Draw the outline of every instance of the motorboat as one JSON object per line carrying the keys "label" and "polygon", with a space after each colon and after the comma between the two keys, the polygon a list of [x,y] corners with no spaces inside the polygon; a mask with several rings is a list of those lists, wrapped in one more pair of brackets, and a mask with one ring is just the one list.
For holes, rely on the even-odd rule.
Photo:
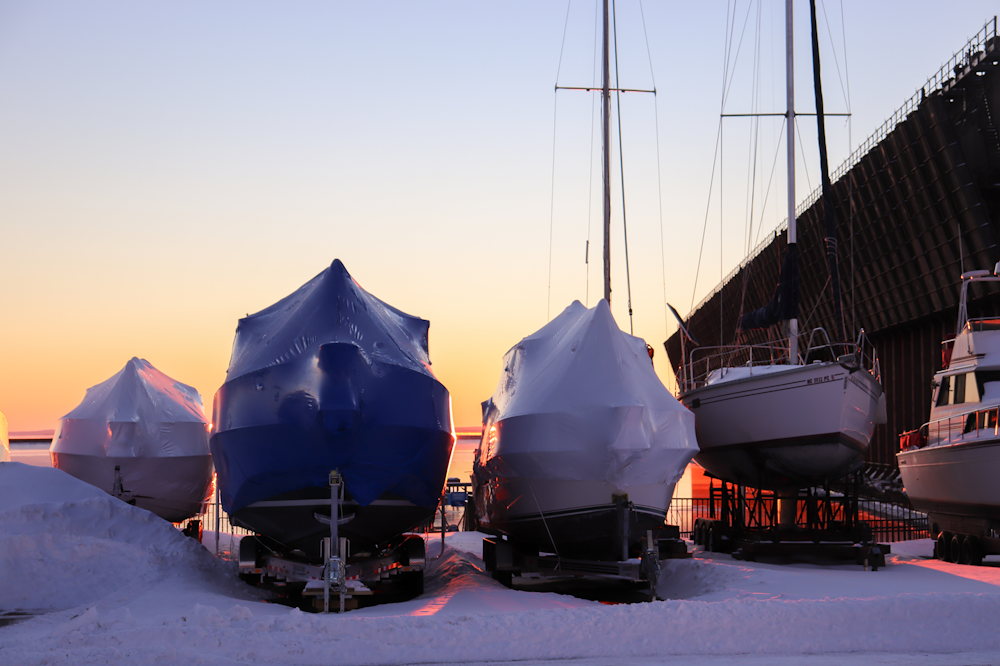
{"label": "motorboat", "polygon": [[171,378],[144,359],[133,357],[120,371],[107,380],[87,390],[84,400],[74,409],[60,419],[50,447],[52,466],[173,523],[204,513],[212,494],[213,466],[208,444],[208,425],[203,414],[201,396],[195,389]]}
{"label": "motorboat", "polygon": [[663,528],[675,485],[696,450],[693,415],[672,396],[656,375],[645,342],[620,330],[603,298],[591,309],[576,301],[541,329],[518,343],[504,356],[504,369],[494,395],[483,404],[483,439],[474,461],[473,490],[480,531],[501,535],[544,552],[580,559],[619,560],[634,556],[648,530]]}
{"label": "motorboat", "polygon": [[[1000,527],[1000,487],[996,484],[1000,474],[1000,317],[969,318],[967,305],[968,291],[973,285],[999,283],[999,263],[992,274],[987,270],[968,271],[962,274],[960,305],[955,337],[943,343],[943,366],[933,377],[929,421],[916,430],[902,434],[897,460],[906,493],[915,508],[928,513],[933,524],[960,523],[953,531],[971,534],[996,532]],[[941,520],[934,514],[944,514]],[[932,526],[935,535],[940,531]]]}
{"label": "motorboat", "polygon": [[428,347],[429,322],[400,311],[363,290],[338,259],[288,297],[239,321],[226,381],[215,396],[211,449],[215,460],[222,503],[233,524],[255,531],[262,542],[281,552],[301,551],[307,558],[320,559],[322,538],[330,534],[331,506],[330,472],[338,472],[346,488],[338,534],[350,540],[351,553],[375,549],[433,516],[444,487],[446,473],[455,442],[449,393],[431,371]]}
{"label": "motorboat", "polygon": [[701,450],[695,460],[720,479],[755,488],[792,490],[833,481],[860,467],[878,421],[884,420],[885,406],[877,354],[862,329],[853,343],[845,340],[836,249],[836,231],[826,150],[815,13],[813,6],[813,63],[826,234],[825,240],[836,325],[832,342],[825,328],[812,329],[804,352],[800,353],[798,318],[799,287],[794,174],[795,117],[792,66],[792,1],[786,0],[786,94],[788,243],[774,296],[767,305],[741,316],[739,331],[780,328],[780,340],[764,345],[741,344],[711,347],[696,346],[681,323],[683,363],[679,380],[681,401],[696,413],[697,437]]}

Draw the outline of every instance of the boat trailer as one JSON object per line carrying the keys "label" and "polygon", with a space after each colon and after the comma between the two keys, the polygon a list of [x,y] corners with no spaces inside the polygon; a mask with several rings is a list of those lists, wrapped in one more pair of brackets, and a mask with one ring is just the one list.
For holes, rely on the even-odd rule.
{"label": "boat trailer", "polygon": [[322,565],[269,547],[267,538],[246,536],[239,543],[239,577],[248,583],[270,589],[289,599],[301,599],[303,609],[324,612],[349,610],[395,596],[420,594],[423,590],[423,575],[426,565],[425,541],[418,535],[404,535],[377,553],[349,554],[349,541],[338,534],[338,526],[351,518],[342,519],[344,484],[339,472],[330,473],[331,513],[338,520],[316,513],[316,520],[330,525],[330,536],[322,539]]}
{"label": "boat trailer", "polygon": [[662,559],[691,558],[684,541],[680,539],[679,527],[666,525],[658,530],[647,530],[647,536],[642,538],[644,545],[639,557],[616,561],[584,560],[567,558],[549,554],[540,554],[538,550],[500,536],[488,537],[483,539],[483,559],[486,571],[490,572],[495,580],[508,587],[512,587],[514,577],[532,574],[541,577],[585,577],[647,583],[650,600],[657,599],[655,587],[660,575]]}
{"label": "boat trailer", "polygon": [[756,561],[758,557],[787,558],[801,556],[854,560],[857,564],[873,571],[885,566],[885,555],[891,552],[889,544],[875,542],[870,525],[860,518],[858,499],[861,475],[851,474],[833,486],[781,491],[753,488],[729,482],[710,475],[709,518],[696,518],[693,531],[693,542],[710,552],[731,553],[734,559]]}

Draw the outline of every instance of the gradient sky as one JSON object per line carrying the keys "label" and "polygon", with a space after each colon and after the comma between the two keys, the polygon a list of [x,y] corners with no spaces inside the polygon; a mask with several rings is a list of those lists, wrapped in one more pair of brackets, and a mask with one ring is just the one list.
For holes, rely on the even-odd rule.
{"label": "gradient sky", "polygon": [[[458,426],[479,423],[479,403],[493,393],[505,351],[576,298],[594,305],[600,286],[597,162],[591,148],[593,95],[560,91],[554,115],[554,84],[593,84],[595,1],[560,2],[170,2],[0,2],[0,405],[13,431],[47,429],[82,400],[85,389],[110,377],[135,355],[201,391],[207,408],[224,379],[237,319],[289,294],[339,257],[362,286],[388,303],[431,321],[430,349],[436,375],[452,392]],[[725,208],[708,203],[721,100],[727,4],[645,1],[645,40],[638,2],[620,0],[618,36],[621,86],[658,88],[658,95],[624,95],[622,108],[634,330],[657,348],[656,367],[665,383],[672,382],[661,343],[675,327],[664,319],[663,296],[685,314],[745,255],[749,122],[726,121],[723,146]],[[831,167],[838,165],[996,12],[996,2],[827,1],[822,26],[827,111],[852,113],[829,122]],[[726,111],[783,111],[783,1],[767,0],[752,9]],[[808,3],[796,2],[798,111],[813,109],[808,44]],[[625,331],[628,324],[619,188],[615,185],[613,312]],[[783,166],[769,191],[759,174],[754,208],[765,234],[783,220]],[[796,188],[800,200],[819,182],[811,120],[799,120],[807,161]],[[781,121],[763,120],[757,173],[769,174]],[[759,23],[758,96],[753,100],[755,25]],[[700,278],[694,281],[707,209],[709,221]],[[590,272],[583,262],[588,229],[592,243]],[[737,5],[739,34],[749,5]],[[550,218],[552,222],[551,291],[549,272]],[[616,148],[612,178],[620,178]]]}

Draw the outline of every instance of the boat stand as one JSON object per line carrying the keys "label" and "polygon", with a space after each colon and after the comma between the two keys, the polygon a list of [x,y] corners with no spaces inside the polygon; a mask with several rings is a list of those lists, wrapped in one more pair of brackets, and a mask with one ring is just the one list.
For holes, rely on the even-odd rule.
{"label": "boat stand", "polygon": [[858,499],[861,482],[860,473],[854,473],[832,485],[816,488],[780,491],[749,487],[711,477],[709,517],[696,519],[693,536],[695,544],[704,546],[705,551],[731,553],[734,559],[754,561],[760,556],[784,558],[804,556],[831,559],[847,559],[874,571],[885,564],[885,555],[890,552],[890,545],[875,543],[869,523],[860,519]]}

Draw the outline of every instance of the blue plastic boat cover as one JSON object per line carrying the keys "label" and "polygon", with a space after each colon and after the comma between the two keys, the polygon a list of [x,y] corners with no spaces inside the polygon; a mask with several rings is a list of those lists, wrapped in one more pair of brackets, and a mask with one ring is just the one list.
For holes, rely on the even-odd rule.
{"label": "blue plastic boat cover", "polygon": [[226,381],[215,396],[211,446],[224,508],[231,513],[255,502],[306,489],[327,488],[330,470],[340,470],[351,497],[364,507],[387,492],[423,507],[434,507],[440,497],[454,441],[450,396],[431,371],[428,350],[428,322],[395,309],[365,291],[336,259],[332,265],[285,299],[239,321]]}

